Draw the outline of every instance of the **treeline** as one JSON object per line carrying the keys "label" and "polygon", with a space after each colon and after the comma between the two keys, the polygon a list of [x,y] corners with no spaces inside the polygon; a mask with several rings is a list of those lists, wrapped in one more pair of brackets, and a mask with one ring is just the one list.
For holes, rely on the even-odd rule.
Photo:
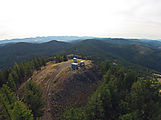
{"label": "treeline", "polygon": [[91,96],[88,101],[87,105],[83,106],[84,107],[76,108],[72,107],[65,111],[62,117],[62,120],[160,120],[161,118],[161,95],[159,92],[161,88],[161,84],[156,80],[152,78],[147,79],[149,78],[137,77],[136,71],[129,70],[126,72],[121,68],[115,67],[117,66],[112,66],[108,63],[104,63],[103,67],[102,68],[104,74],[102,82],[97,89]]}
{"label": "treeline", "polygon": [[45,102],[43,101],[42,94],[42,90],[36,84],[35,82],[29,81],[26,85],[24,89],[24,97],[23,95],[24,101],[20,100],[20,98],[16,96],[15,92],[14,92],[5,84],[1,87],[0,92],[0,119],[3,120],[36,120],[37,118],[42,116],[44,112],[44,108]]}
{"label": "treeline", "polygon": [[52,56],[47,58],[47,61],[56,61],[54,62],[58,63],[65,61],[68,61],[68,59],[67,55],[55,55],[57,56]]}
{"label": "treeline", "polygon": [[24,62],[19,64],[15,63],[10,69],[0,70],[0,86],[1,88],[3,84],[7,84],[7,85],[12,91],[16,91],[19,86],[29,78],[32,76],[34,70],[40,70],[42,66],[46,66],[46,63],[50,61],[55,61],[57,63],[65,61],[69,60],[67,59],[69,58],[65,55],[56,55],[58,56],[47,57],[49,58],[41,57],[35,57],[30,61]]}
{"label": "treeline", "polygon": [[9,69],[0,71],[0,120],[35,120],[40,117],[43,116],[44,112],[44,107],[46,103],[44,102],[43,97],[42,98],[43,93],[42,89],[35,83],[31,80],[27,82],[25,86],[21,89],[23,89],[23,95],[20,96],[16,94],[17,89],[21,86],[20,85],[30,78],[32,75],[34,70],[40,70],[42,66],[46,66],[46,63],[50,61],[55,61],[56,63],[64,61],[67,61],[68,59],[66,55],[56,55],[58,56],[53,56],[49,58],[39,57],[34,57],[31,61],[25,62],[19,64],[15,63],[13,67]]}
{"label": "treeline", "polygon": [[30,61],[26,62],[24,62],[20,64],[15,63],[13,67],[7,70],[1,70],[0,73],[0,86],[1,88],[3,84],[7,84],[11,89],[11,90],[16,91],[19,86],[30,77],[32,76],[33,70],[40,70],[41,66],[45,66],[46,65],[46,61],[45,58],[40,57],[36,57],[34,58]]}
{"label": "treeline", "polygon": [[4,84],[2,88],[0,90],[0,119],[3,120],[33,120],[33,116],[31,112],[32,111],[28,109],[23,102],[17,99],[15,93],[13,92],[12,91],[8,86]]}
{"label": "treeline", "polygon": [[24,94],[20,99],[17,95],[16,92],[20,85],[27,80],[32,76],[34,70],[40,70],[41,66],[45,66],[46,64],[46,59],[41,57],[35,57],[30,61],[19,64],[15,63],[13,67],[7,70],[1,70],[0,73],[0,120],[32,120],[37,118],[43,115],[43,110],[45,103],[42,97],[42,93],[43,93],[40,87],[36,85],[37,84],[31,81],[27,82],[27,83],[24,88]]}

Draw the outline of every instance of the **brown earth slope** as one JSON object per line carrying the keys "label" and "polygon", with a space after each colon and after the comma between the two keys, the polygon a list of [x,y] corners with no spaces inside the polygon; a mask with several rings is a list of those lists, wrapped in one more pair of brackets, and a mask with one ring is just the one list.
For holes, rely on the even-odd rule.
{"label": "brown earth slope", "polygon": [[[43,93],[44,99],[47,103],[45,107],[45,109],[44,116],[39,119],[44,120],[55,120],[59,119],[65,109],[71,106],[75,106],[78,107],[83,105],[87,103],[87,100],[90,95],[95,91],[98,85],[100,78],[100,74],[98,69],[91,61],[87,60],[85,60],[86,67],[84,68],[80,68],[80,66],[78,70],[72,70],[71,66],[72,60],[70,60],[65,62],[59,63],[49,62],[46,67],[42,67],[40,71],[35,71],[33,75],[30,79],[34,81],[43,89]],[[23,84],[22,87],[24,86]]]}

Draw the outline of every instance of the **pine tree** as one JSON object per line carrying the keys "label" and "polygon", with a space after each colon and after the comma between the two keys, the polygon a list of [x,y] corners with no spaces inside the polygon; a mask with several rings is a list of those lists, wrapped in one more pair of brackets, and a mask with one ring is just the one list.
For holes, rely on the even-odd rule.
{"label": "pine tree", "polygon": [[124,86],[123,87],[128,90],[130,90],[133,83],[137,81],[136,73],[134,71],[130,70],[129,70],[125,77],[125,78],[123,82]]}
{"label": "pine tree", "polygon": [[10,73],[9,76],[8,80],[8,84],[7,85],[14,91],[17,89],[16,86],[13,75]]}
{"label": "pine tree", "polygon": [[42,97],[42,90],[38,87],[40,86],[35,85],[37,84],[31,81],[29,81],[26,85],[25,93],[24,98],[25,103],[27,104],[32,111],[32,113],[34,116],[34,118],[42,116],[44,111],[44,107],[45,103]]}
{"label": "pine tree", "polygon": [[45,66],[46,66],[46,62],[45,58],[41,58],[42,65]]}
{"label": "pine tree", "polygon": [[16,101],[15,95],[8,86],[4,84],[2,88],[0,90],[0,102],[2,111],[0,115],[2,117],[0,118],[12,120],[12,117],[10,112],[12,108],[12,104]]}
{"label": "pine tree", "polygon": [[66,55],[63,55],[63,61],[68,61],[68,59]]}
{"label": "pine tree", "polygon": [[101,64],[101,69],[103,73],[103,74],[107,72],[110,68],[111,67],[109,62],[107,61],[103,62]]}
{"label": "pine tree", "polygon": [[2,87],[2,85],[6,83],[8,80],[8,74],[9,74],[8,70],[0,70],[0,87]]}
{"label": "pine tree", "polygon": [[13,109],[11,111],[11,115],[13,120],[33,120],[33,116],[31,112],[31,110],[30,110],[26,107],[25,106],[21,101],[16,101],[13,105]]}
{"label": "pine tree", "polygon": [[159,88],[161,88],[161,86],[159,83],[158,86],[160,87],[153,86],[153,83],[151,81],[142,79],[140,79],[132,85],[132,89],[130,94],[131,96],[129,97],[131,97],[129,101],[131,107],[132,113],[135,113],[137,118],[137,119],[146,120],[160,120],[161,105],[160,100],[161,100],[161,96],[157,93],[159,93]]}

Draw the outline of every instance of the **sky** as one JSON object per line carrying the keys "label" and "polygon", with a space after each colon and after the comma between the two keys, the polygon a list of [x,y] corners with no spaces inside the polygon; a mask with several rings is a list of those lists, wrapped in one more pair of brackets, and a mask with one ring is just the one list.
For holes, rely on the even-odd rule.
{"label": "sky", "polygon": [[19,38],[33,37],[40,36],[84,36],[107,37],[119,37],[126,38],[157,39],[161,39],[161,0],[0,0],[0,40],[6,39]]}

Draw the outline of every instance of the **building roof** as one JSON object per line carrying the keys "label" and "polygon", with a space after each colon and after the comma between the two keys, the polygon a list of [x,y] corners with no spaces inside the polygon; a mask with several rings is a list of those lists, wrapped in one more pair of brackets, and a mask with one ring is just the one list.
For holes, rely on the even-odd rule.
{"label": "building roof", "polygon": [[71,63],[71,65],[78,65],[78,63]]}
{"label": "building roof", "polygon": [[80,61],[80,63],[84,63],[84,61]]}

